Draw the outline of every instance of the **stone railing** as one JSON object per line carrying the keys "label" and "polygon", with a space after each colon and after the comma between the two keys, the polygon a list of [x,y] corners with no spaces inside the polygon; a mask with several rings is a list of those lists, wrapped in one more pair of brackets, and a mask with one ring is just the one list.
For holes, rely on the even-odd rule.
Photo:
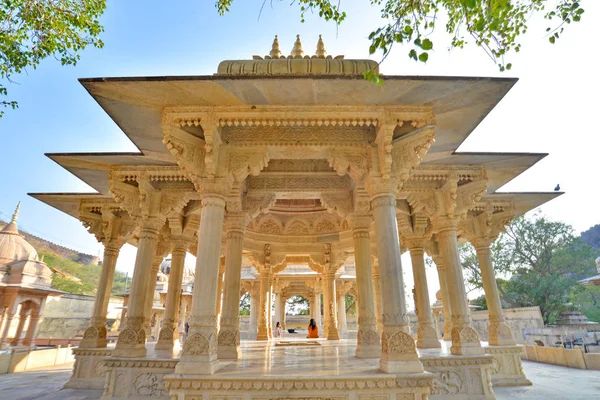
{"label": "stone railing", "polygon": [[74,362],[74,358],[70,346],[65,347],[57,346],[56,348],[32,350],[21,352],[10,351],[0,355],[0,374],[16,372],[20,372],[32,369],[64,364]]}
{"label": "stone railing", "polygon": [[525,360],[563,366],[572,368],[596,370],[600,370],[600,353],[585,353],[581,348],[577,346],[573,349],[567,349],[563,347],[549,347],[533,345],[525,345],[521,354],[521,358]]}

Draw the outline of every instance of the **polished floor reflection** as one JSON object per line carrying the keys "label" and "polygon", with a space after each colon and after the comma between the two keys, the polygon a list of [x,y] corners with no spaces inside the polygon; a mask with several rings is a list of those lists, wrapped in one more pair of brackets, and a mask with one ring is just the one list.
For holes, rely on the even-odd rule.
{"label": "polished floor reflection", "polygon": [[[355,357],[356,347],[356,339],[344,339],[337,341],[329,341],[325,339],[286,338],[267,341],[241,341],[242,359],[235,361],[219,360],[219,368],[216,374],[223,375],[250,376],[313,376],[317,375],[338,376],[375,375],[379,374],[386,375],[379,371],[379,358],[365,359]],[[442,342],[442,349],[417,349],[421,358],[438,358],[455,357],[449,354],[450,342]],[[172,352],[149,350],[146,359],[168,359],[179,358],[179,350]]]}

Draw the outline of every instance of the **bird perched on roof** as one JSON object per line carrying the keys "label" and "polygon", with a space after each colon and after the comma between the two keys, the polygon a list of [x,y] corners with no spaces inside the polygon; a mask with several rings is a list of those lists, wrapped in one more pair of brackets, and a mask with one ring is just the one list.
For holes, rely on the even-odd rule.
{"label": "bird perched on roof", "polygon": [[558,183],[554,189],[554,191],[559,191],[561,189],[559,184]]}

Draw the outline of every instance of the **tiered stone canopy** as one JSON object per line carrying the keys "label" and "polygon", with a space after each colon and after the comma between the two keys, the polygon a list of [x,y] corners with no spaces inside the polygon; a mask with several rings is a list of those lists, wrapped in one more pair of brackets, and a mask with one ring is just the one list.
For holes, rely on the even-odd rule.
{"label": "tiered stone canopy", "polygon": [[[446,326],[445,340],[451,340],[453,355],[478,357],[485,352],[470,321],[457,246],[459,239],[473,242],[478,251],[491,320],[490,345],[515,345],[510,330],[503,319],[489,255],[489,244],[511,219],[555,197],[558,193],[502,193],[497,190],[545,156],[541,154],[456,152],[458,147],[515,83],[515,79],[487,78],[386,76],[382,87],[363,79],[363,72],[377,67],[372,61],[327,57],[321,40],[314,57],[304,56],[299,37],[289,58],[282,57],[277,38],[269,57],[223,62],[213,76],[81,79],[82,84],[139,149],[140,153],[48,154],[52,159],[96,189],[97,194],[31,194],[37,198],[81,220],[106,245],[104,282],[90,329],[96,332],[102,318],[118,249],[125,241],[138,246],[127,321],[112,356],[144,357],[149,301],[160,259],[171,251],[173,257],[171,274],[180,272],[186,250],[198,256],[192,302],[190,330],[175,372],[186,375],[215,373],[218,359],[240,358],[238,303],[243,286],[258,301],[257,339],[268,340],[272,335],[271,299],[273,291],[288,294],[294,289],[312,294],[315,304],[323,294],[325,335],[332,340],[339,339],[339,293],[354,292],[359,306],[357,357],[381,357],[380,369],[387,373],[422,374],[424,369],[415,349],[441,346],[432,320],[423,260],[425,251],[434,258],[439,271]],[[409,334],[400,253],[409,249],[412,259],[419,324],[416,344]],[[173,348],[176,313],[179,308],[178,280],[170,278],[165,314],[167,324],[156,348]],[[318,274],[318,279],[298,285],[283,275],[288,265],[303,265]],[[258,271],[256,282],[241,282],[243,259]],[[355,283],[342,280],[342,266],[356,269]],[[104,338],[90,333],[90,346],[105,346]],[[518,362],[518,348],[510,354]]]}

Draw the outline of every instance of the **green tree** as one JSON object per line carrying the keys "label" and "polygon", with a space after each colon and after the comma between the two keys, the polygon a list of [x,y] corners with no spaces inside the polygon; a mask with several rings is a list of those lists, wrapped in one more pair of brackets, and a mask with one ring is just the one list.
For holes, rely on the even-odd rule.
{"label": "green tree", "polygon": [[[505,56],[512,51],[519,52],[521,48],[520,37],[528,30],[528,21],[532,15],[542,15],[548,22],[546,34],[550,43],[555,43],[562,33],[566,25],[580,21],[584,11],[577,0],[560,0],[554,1],[540,0],[369,0],[364,2],[365,7],[376,7],[380,9],[382,21],[380,26],[375,28],[369,36],[371,43],[369,49],[371,55],[381,50],[383,59],[389,54],[394,44],[404,44],[408,46],[408,56],[416,61],[427,62],[434,45],[430,35],[442,23],[447,35],[447,43],[435,46],[439,48],[462,48],[468,44],[482,48],[492,60],[497,63],[501,71],[511,68],[511,63],[505,61]],[[325,20],[340,24],[346,19],[347,13],[342,9],[340,0],[297,0],[290,4],[299,7],[300,18],[303,23],[307,13],[315,13]],[[229,10],[234,0],[217,0],[216,6],[222,16]],[[377,82],[381,82],[377,75],[370,73],[366,77]]]}
{"label": "green tree", "polygon": [[251,305],[250,298],[250,293],[246,293],[241,297],[240,302],[239,311],[240,309],[239,315],[250,315],[250,309]]}
{"label": "green tree", "polygon": [[571,295],[571,301],[580,312],[587,316],[590,321],[596,322],[600,322],[600,286],[589,286],[578,285],[574,289]]}
{"label": "green tree", "polygon": [[545,323],[553,323],[568,301],[571,293],[579,280],[593,273],[596,251],[584,243],[575,235],[571,226],[562,222],[552,221],[536,213],[532,218],[518,217],[500,236],[494,247],[494,267],[497,275],[508,274],[511,278],[506,280],[497,279],[500,294],[503,301],[512,307],[539,306]]}
{"label": "green tree", "polygon": [[345,297],[345,305],[346,313],[350,315],[356,315],[357,312],[356,307],[356,302],[354,297],[350,295],[346,294]]}
{"label": "green tree", "polygon": [[[2,0],[0,4],[0,81],[12,82],[12,77],[31,68],[35,69],[42,60],[51,56],[60,61],[62,65],[76,65],[80,58],[80,52],[90,45],[100,48],[104,45],[98,37],[103,30],[99,20],[106,7],[106,0]],[[2,108],[8,107],[17,108],[17,102],[8,100],[0,100],[0,118],[3,114]],[[0,96],[7,96],[7,87],[0,83]]]}
{"label": "green tree", "polygon": [[287,300],[286,303],[287,308],[289,309],[292,315],[307,315],[310,313],[309,306],[309,301],[305,297],[298,295],[294,295]]}

